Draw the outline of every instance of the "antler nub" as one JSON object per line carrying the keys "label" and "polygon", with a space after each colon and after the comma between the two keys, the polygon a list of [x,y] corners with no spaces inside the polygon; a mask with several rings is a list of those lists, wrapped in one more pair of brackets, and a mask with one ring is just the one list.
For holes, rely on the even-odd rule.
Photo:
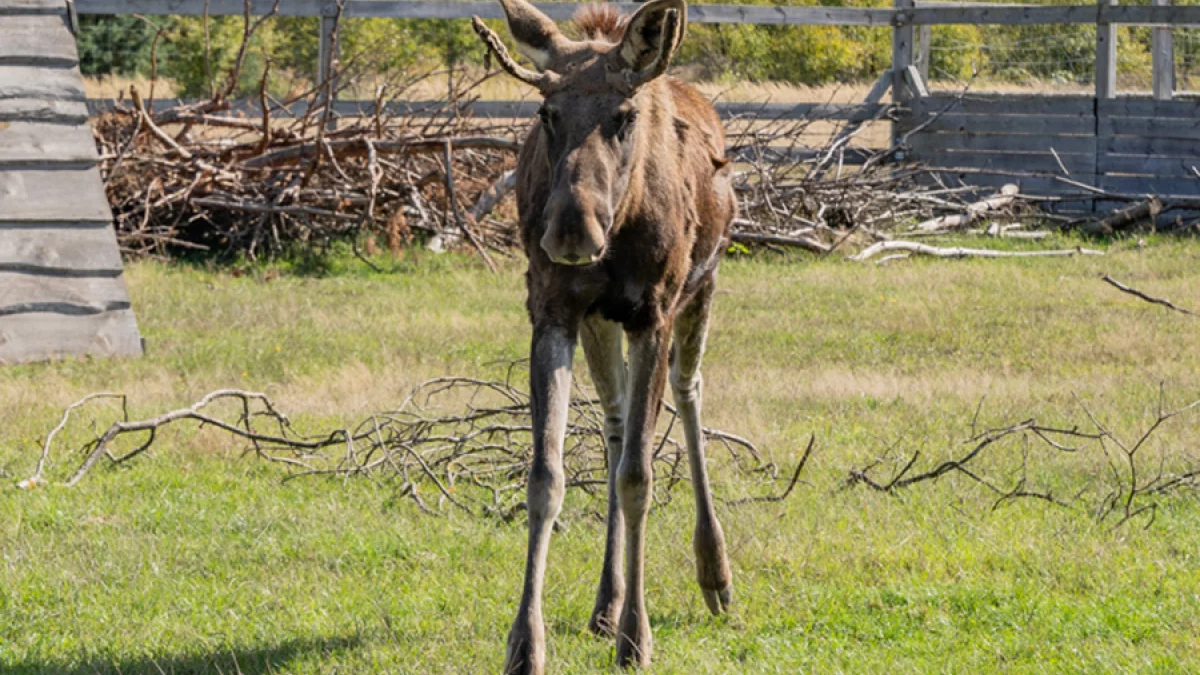
{"label": "antler nub", "polygon": [[473,16],[472,21],[473,28],[488,48],[496,57],[503,69],[517,79],[535,87],[544,92],[557,84],[561,78],[558,74],[548,70],[540,73],[535,72],[521,66],[515,62],[496,33],[486,26],[478,16]]}

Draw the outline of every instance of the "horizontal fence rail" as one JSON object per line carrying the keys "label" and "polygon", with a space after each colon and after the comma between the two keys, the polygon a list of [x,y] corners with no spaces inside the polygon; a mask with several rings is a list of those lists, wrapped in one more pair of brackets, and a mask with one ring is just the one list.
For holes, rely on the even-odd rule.
{"label": "horizontal fence rail", "polygon": [[[1003,25],[1043,24],[1114,24],[1200,26],[1200,6],[1129,6],[1107,5],[1053,6],[939,6],[930,3],[910,8],[899,9],[842,7],[759,6],[712,4],[693,4],[688,6],[688,21],[696,23],[769,25],[838,25],[883,26],[954,24]],[[463,19],[477,16],[488,19],[502,19],[504,13],[496,1],[346,0],[342,16],[348,18]],[[76,12],[83,14],[201,15],[243,15],[244,3],[240,0],[208,0],[206,9],[206,0],[75,0]],[[287,0],[279,3],[278,14],[283,16],[329,17],[337,14],[337,3],[326,0]],[[568,20],[580,7],[580,3],[534,3],[553,20]],[[258,15],[270,13],[274,3],[266,0],[252,0],[250,13]],[[631,3],[615,3],[626,13],[639,6]]]}
{"label": "horizontal fence rail", "polygon": [[[857,103],[805,103],[717,102],[714,106],[723,119],[798,120],[807,119],[843,121],[853,119],[868,119],[881,115],[887,106],[883,104]],[[489,118],[532,118],[541,104],[535,101],[473,101],[455,105],[443,100],[426,100],[402,101],[385,101],[378,112],[383,115],[420,117],[445,117],[460,113]],[[333,107],[336,114],[343,117],[374,116],[376,112],[376,102],[369,100],[337,100]],[[262,112],[258,102],[249,100],[231,100],[228,112],[255,118],[260,117]],[[145,100],[146,105],[154,109],[193,105],[203,101],[196,99],[161,98]],[[269,106],[272,116],[300,117],[306,113],[307,103],[300,102],[289,105]],[[117,110],[119,102],[107,99],[87,99],[88,112],[93,115]]]}

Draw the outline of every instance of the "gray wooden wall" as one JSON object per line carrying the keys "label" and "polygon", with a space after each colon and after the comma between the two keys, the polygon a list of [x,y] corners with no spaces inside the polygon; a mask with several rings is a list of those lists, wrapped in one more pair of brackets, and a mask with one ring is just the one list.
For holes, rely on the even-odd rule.
{"label": "gray wooden wall", "polygon": [[18,363],[64,355],[138,355],[143,350],[124,281],[118,247],[99,170],[97,152],[88,122],[86,102],[65,2],[49,0],[0,0],[0,319],[0,364]]}
{"label": "gray wooden wall", "polygon": [[1200,101],[1074,96],[970,96],[930,95],[912,99],[898,124],[912,151],[910,159],[936,169],[948,183],[987,186],[1018,182],[1026,194],[1060,195],[1087,192],[1086,186],[1129,198],[1150,194],[1168,199],[1200,200]]}

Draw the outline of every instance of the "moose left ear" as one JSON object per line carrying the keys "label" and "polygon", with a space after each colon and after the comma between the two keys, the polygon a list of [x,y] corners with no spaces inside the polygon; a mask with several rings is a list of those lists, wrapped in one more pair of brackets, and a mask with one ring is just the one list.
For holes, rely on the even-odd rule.
{"label": "moose left ear", "polygon": [[[669,59],[682,42],[686,29],[686,2],[682,0],[651,0],[640,7],[630,18],[622,40],[619,52],[627,67],[634,71],[641,71],[652,65],[661,53]],[[671,22],[666,21],[669,10],[675,10],[677,14],[677,21]],[[676,29],[669,35],[664,34],[669,27],[667,23],[674,23]]]}

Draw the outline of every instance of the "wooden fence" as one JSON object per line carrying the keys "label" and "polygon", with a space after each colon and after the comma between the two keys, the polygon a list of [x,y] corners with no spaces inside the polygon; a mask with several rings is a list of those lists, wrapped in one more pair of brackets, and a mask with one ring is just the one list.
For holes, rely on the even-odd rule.
{"label": "wooden fence", "polygon": [[[1110,0],[1075,6],[1034,6],[894,0],[893,8],[755,6],[692,4],[688,10],[690,22],[771,25],[820,25],[892,27],[892,64],[861,105],[721,103],[722,115],[802,119],[816,114],[855,125],[874,118],[888,89],[901,111],[893,124],[893,139],[906,141],[896,159],[915,160],[939,170],[949,179],[982,186],[1017,180],[1025,192],[1056,194],[1090,189],[1125,196],[1152,193],[1196,199],[1200,196],[1200,121],[1200,104],[1180,98],[1173,90],[1174,70],[1170,28],[1200,27],[1200,6],[1169,6],[1169,0],[1155,0],[1152,6],[1121,6]],[[1063,24],[1096,26],[1094,96],[943,96],[927,91],[928,57],[921,59],[918,42],[929,45],[930,26],[951,24],[996,25]],[[380,0],[286,0],[277,7],[280,15],[321,17],[320,77],[336,77],[333,37],[336,18],[466,19],[472,16],[503,18],[498,2]],[[1116,35],[1118,25],[1153,25],[1153,98],[1118,98]],[[245,10],[243,0],[73,0],[79,14],[138,14],[239,15]],[[529,114],[534,106],[527,102],[475,103],[476,114]],[[534,3],[554,20],[568,19],[580,5],[574,3]],[[367,101],[338,101],[334,109],[343,114],[372,113],[374,104]],[[394,108],[419,112],[428,102],[390,102]],[[259,15],[271,11],[272,1],[252,0],[251,11]],[[621,3],[629,12],[637,5]]]}

